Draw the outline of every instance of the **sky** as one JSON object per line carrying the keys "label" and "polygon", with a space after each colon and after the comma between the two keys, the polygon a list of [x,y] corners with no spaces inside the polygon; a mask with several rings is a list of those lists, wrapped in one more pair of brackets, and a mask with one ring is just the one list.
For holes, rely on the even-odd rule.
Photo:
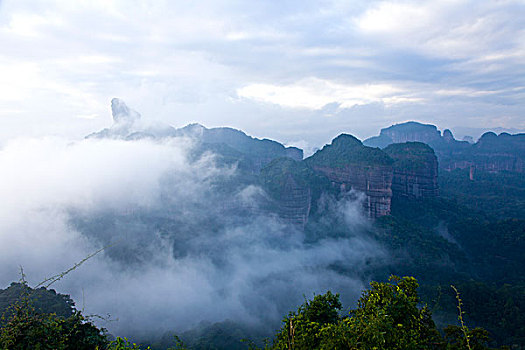
{"label": "sky", "polygon": [[119,97],[153,123],[160,122],[179,127],[195,121],[208,127],[229,126],[243,130],[248,134],[306,148],[320,147],[343,131],[363,139],[377,134],[382,127],[409,120],[435,124],[442,130],[446,128],[477,136],[485,129],[499,127],[520,131],[525,129],[525,1],[481,1],[459,0],[435,1],[350,1],[346,0],[214,1],[49,0],[43,1],[0,0],[0,145],[16,137],[60,136],[75,139],[111,125],[110,100]]}

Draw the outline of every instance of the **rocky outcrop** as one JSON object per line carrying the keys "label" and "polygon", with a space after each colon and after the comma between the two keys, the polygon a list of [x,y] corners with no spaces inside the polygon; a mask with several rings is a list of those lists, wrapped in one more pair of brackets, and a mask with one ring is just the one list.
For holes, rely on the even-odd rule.
{"label": "rocky outcrop", "polygon": [[299,225],[303,227],[307,222],[311,207],[311,191],[309,187],[300,184],[290,175],[288,175],[284,184],[280,197],[278,213],[285,220],[290,223]]}
{"label": "rocky outcrop", "polygon": [[442,137],[440,132],[435,125],[418,123],[418,122],[411,121],[409,122],[394,125],[387,128],[381,129],[379,136],[373,137],[368,139],[363,142],[367,146],[384,148],[390,144],[394,143],[417,142],[421,142],[429,144],[440,142]]}
{"label": "rocky outcrop", "polygon": [[432,143],[437,142],[441,139],[441,135],[436,126],[428,124],[423,124],[416,122],[408,122],[396,125],[381,130],[380,135],[383,135],[391,139],[393,143],[416,142]]}
{"label": "rocky outcrop", "polygon": [[304,161],[315,171],[324,175],[342,192],[353,190],[361,191],[367,196],[364,205],[369,217],[374,218],[390,214],[390,209],[392,194],[391,188],[393,175],[392,160],[388,155],[379,149],[364,146],[359,140],[350,135],[342,134],[332,141],[333,142]]}
{"label": "rocky outcrop", "polygon": [[391,186],[392,186],[393,171],[391,166],[362,166],[349,164],[349,165],[338,167],[330,167],[314,166],[314,170],[323,174],[331,181],[333,186],[337,186],[341,192],[346,192],[352,190],[363,192],[366,196],[364,206],[366,212],[371,219],[390,214],[390,210],[392,194]]}
{"label": "rocky outcrop", "polygon": [[325,188],[328,183],[322,184],[323,179],[319,179],[311,169],[307,167],[304,162],[299,162],[289,158],[281,158],[273,161],[261,171],[260,176],[261,185],[272,198],[274,202],[274,209],[285,222],[303,227],[306,225],[312,206],[312,202],[319,197],[319,193],[316,189],[316,185],[320,185]]}
{"label": "rocky outcrop", "polygon": [[406,142],[408,143],[391,144],[383,150],[394,160],[393,167],[393,173],[392,188],[393,196],[401,196],[415,198],[424,198],[435,197],[439,194],[438,187],[438,161],[433,149],[424,143],[416,142]]}
{"label": "rocky outcrop", "polygon": [[86,138],[102,138],[119,139],[131,141],[142,139],[157,139],[175,136],[175,128],[165,124],[159,123],[146,125],[142,123],[140,114],[136,111],[127,106],[123,100],[114,97],[111,102],[111,107],[113,123],[111,127],[88,135]]}

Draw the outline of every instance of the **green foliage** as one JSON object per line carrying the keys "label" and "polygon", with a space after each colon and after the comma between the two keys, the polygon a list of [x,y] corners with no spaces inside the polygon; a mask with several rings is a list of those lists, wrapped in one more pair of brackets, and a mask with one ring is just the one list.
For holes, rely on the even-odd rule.
{"label": "green foliage", "polygon": [[522,173],[510,172],[498,172],[474,171],[474,180],[470,180],[469,173],[469,169],[457,169],[452,171],[441,171],[438,178],[440,193],[443,198],[452,199],[474,211],[482,211],[492,217],[500,219],[505,218],[525,218],[525,178]]}
{"label": "green foliage", "polygon": [[346,317],[340,317],[338,313],[342,306],[339,300],[339,295],[328,292],[323,295],[315,296],[311,302],[306,302],[296,311],[283,320],[283,326],[274,341],[272,349],[435,349],[442,341],[432,320],[430,311],[426,307],[418,308],[417,281],[411,277],[400,278],[392,276],[389,283],[372,282],[370,290],[365,291],[359,300],[357,309],[350,311],[350,315]]}
{"label": "green foliage", "polygon": [[332,144],[324,146],[322,150],[318,151],[313,155],[305,160],[309,166],[324,167],[344,167],[349,165],[380,166],[388,166],[393,163],[392,159],[384,152],[380,149],[365,146],[357,139],[351,135],[341,134],[332,141]]}
{"label": "green foliage", "polygon": [[439,338],[429,310],[425,307],[418,308],[419,299],[417,294],[418,282],[412,277],[406,277],[400,278],[392,276],[389,283],[371,282],[371,289],[364,292],[358,303],[358,308],[350,312],[351,317],[347,319],[348,326],[357,336],[355,340],[355,348],[402,349],[432,349]]}
{"label": "green foliage", "polygon": [[70,350],[89,350],[97,348],[105,348],[107,341],[104,329],[99,329],[77,311],[72,316],[65,318],[52,313],[50,314],[42,314],[36,313],[27,303],[21,302],[13,306],[13,310],[12,314],[0,330],[0,347],[3,349],[37,349]]}
{"label": "green foliage", "polygon": [[339,299],[339,294],[333,294],[329,291],[323,295],[316,295],[312,301],[306,301],[300,306],[296,312],[292,312],[283,321],[283,326],[281,330],[277,335],[276,340],[273,346],[274,349],[309,349],[318,348],[323,340],[322,330],[325,326],[339,322],[340,318],[338,311],[343,307]]}
{"label": "green foliage", "polygon": [[[506,284],[500,286],[496,284],[490,284],[478,281],[468,281],[457,284],[457,288],[461,291],[462,299],[462,307],[465,313],[464,321],[475,326],[480,326],[489,331],[496,344],[503,344],[521,346],[525,343],[525,284],[521,283],[516,285]],[[453,323],[457,313],[454,303],[456,296],[451,289],[445,286],[425,286],[423,292],[425,299],[432,303],[433,313],[444,323]]]}
{"label": "green foliage", "polygon": [[12,283],[7,289],[0,289],[0,315],[2,315],[2,319],[0,319],[0,325],[4,323],[12,314],[14,305],[18,305],[21,303],[28,303],[36,312],[41,314],[50,313],[54,313],[59,316],[66,318],[74,315],[74,308],[75,304],[69,295],[60,294],[52,289],[47,289],[43,287],[34,289],[31,288],[24,283]]}
{"label": "green foliage", "polygon": [[[415,278],[391,276],[388,282],[370,282],[370,289],[363,292],[356,309],[350,311],[349,316],[341,317],[338,312],[342,307],[338,294],[334,295],[330,292],[317,296],[311,301],[306,301],[294,312],[284,319],[282,328],[276,335],[272,345],[267,345],[264,349],[314,349],[391,350],[488,350],[489,337],[487,331],[481,328],[469,329],[462,321],[461,326],[452,325],[445,328],[443,337],[438,331],[427,306],[419,307],[418,284]],[[461,309],[458,317],[461,322],[464,313]],[[461,300],[458,295],[459,306],[461,306]]]}
{"label": "green foliage", "polygon": [[142,350],[140,349],[146,350],[150,350],[150,347],[144,348],[139,345],[128,340],[127,338],[123,337],[117,337],[113,342],[112,340],[107,348],[107,350]]}
{"label": "green foliage", "polygon": [[510,219],[494,222],[489,222],[473,218],[466,218],[465,220],[454,223],[449,226],[450,230],[458,242],[472,258],[472,260],[469,265],[473,271],[472,275],[487,281],[506,283],[517,283],[522,282],[525,278],[525,256],[523,253],[525,250],[525,219]]}
{"label": "green foliage", "polygon": [[437,168],[437,159],[432,148],[425,144],[420,142],[408,142],[404,143],[391,144],[382,150],[386,153],[394,160],[393,167],[396,169],[403,171],[415,171],[427,168],[429,164],[436,164]]}
{"label": "green foliage", "polygon": [[163,350],[175,346],[185,346],[193,350],[245,350],[249,348],[249,341],[245,340],[247,337],[255,343],[261,343],[261,341],[267,334],[260,331],[260,329],[243,323],[236,322],[229,320],[213,323],[203,322],[194,328],[190,330],[180,333],[180,338],[172,332],[168,332],[162,336],[161,340],[151,345],[153,350]]}
{"label": "green foliage", "polygon": [[448,325],[444,330],[445,335],[445,339],[447,343],[447,350],[462,350],[466,349],[471,350],[480,350],[489,349],[488,344],[489,340],[490,340],[488,332],[482,328],[466,329],[464,327],[453,325]]}

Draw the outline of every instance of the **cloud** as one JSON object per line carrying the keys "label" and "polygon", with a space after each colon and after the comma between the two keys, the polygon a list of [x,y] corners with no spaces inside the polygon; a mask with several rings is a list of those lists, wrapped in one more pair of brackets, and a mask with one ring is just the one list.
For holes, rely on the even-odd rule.
{"label": "cloud", "polygon": [[522,37],[524,33],[520,21],[513,17],[513,11],[523,8],[523,3],[519,1],[510,1],[499,3],[488,3],[480,4],[476,2],[460,0],[458,1],[426,2],[401,1],[403,2],[384,1],[373,5],[362,14],[354,19],[357,27],[364,34],[374,36],[388,47],[396,47],[407,48],[428,55],[450,59],[472,59],[476,57],[485,56],[497,57],[500,50],[521,50],[523,45],[518,38]]}
{"label": "cloud", "polygon": [[[146,337],[168,330],[184,330],[204,320],[217,321],[232,319],[262,328],[278,326],[280,317],[303,301],[303,296],[331,290],[344,292],[350,304],[363,288],[362,273],[370,260],[382,257],[382,249],[363,234],[367,224],[359,209],[362,204],[351,200],[324,199],[324,225],[341,228],[342,236],[325,236],[315,245],[305,243],[304,233],[278,220],[275,215],[263,209],[266,195],[261,188],[241,181],[235,167],[220,165],[216,156],[208,153],[197,159],[192,158],[193,141],[185,138],[129,141],[101,139],[89,139],[73,142],[58,138],[12,140],[0,150],[0,167],[10,170],[0,174],[0,194],[4,200],[0,208],[0,282],[5,286],[18,279],[18,266],[22,265],[31,284],[64,270],[97,249],[112,243],[112,247],[87,262],[54,286],[59,292],[71,294],[80,308],[85,307],[85,313],[110,314],[113,321],[101,324],[116,334]],[[344,275],[337,273],[333,266],[339,266],[348,272]]]}
{"label": "cloud", "polygon": [[285,86],[278,86],[266,84],[251,84],[240,89],[236,92],[240,97],[253,99],[258,101],[277,104],[285,107],[315,109],[320,109],[330,104],[337,104],[342,108],[350,108],[356,105],[360,105],[379,102],[388,104],[419,102],[421,99],[408,96],[403,96],[404,90],[389,84],[379,84],[349,85],[313,78],[308,78],[293,84]]}

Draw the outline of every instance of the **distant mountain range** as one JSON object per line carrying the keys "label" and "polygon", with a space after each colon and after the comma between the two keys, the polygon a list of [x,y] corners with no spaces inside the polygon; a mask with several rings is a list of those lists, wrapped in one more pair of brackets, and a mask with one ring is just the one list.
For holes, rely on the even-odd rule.
{"label": "distant mountain range", "polygon": [[448,170],[469,168],[486,171],[507,171],[523,173],[525,157],[525,134],[515,134],[501,133],[497,135],[493,132],[485,132],[476,143],[472,144],[466,141],[459,141],[455,139],[451,131],[447,129],[442,133],[433,125],[410,122],[398,124],[381,130],[380,135],[363,141],[366,146],[384,148],[390,144],[416,141],[425,143],[433,148],[438,158],[441,169]]}
{"label": "distant mountain range", "polygon": [[114,126],[92,134],[87,138],[115,138],[129,140],[186,137],[193,139],[196,143],[192,156],[197,157],[208,151],[218,155],[221,162],[236,165],[244,182],[262,185],[269,193],[274,201],[273,206],[286,221],[304,226],[307,222],[315,203],[324,192],[339,196],[354,191],[365,193],[364,207],[368,216],[374,218],[390,214],[392,197],[401,196],[417,198],[437,197],[439,193],[438,184],[438,168],[444,171],[468,168],[472,179],[477,171],[499,172],[504,171],[523,173],[525,165],[525,134],[485,133],[475,144],[456,140],[450,130],[446,129],[442,133],[433,125],[410,122],[394,125],[381,130],[380,134],[362,142],[349,134],[342,134],[311,156],[303,160],[303,151],[295,147],[286,147],[273,140],[252,138],[239,130],[228,128],[207,128],[199,124],[192,124],[179,129],[168,126],[142,127],[140,123],[140,114],[130,109],[120,99],[112,99]]}

